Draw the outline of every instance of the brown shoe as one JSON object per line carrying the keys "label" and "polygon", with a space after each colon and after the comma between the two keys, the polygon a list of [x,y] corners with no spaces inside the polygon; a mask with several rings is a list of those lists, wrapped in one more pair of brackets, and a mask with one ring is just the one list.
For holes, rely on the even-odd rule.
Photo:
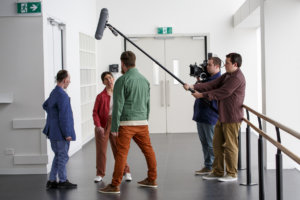
{"label": "brown shoe", "polygon": [[158,187],[158,186],[155,180],[153,181],[151,181],[147,178],[142,181],[139,181],[138,184],[139,186],[146,187],[150,187],[154,188]]}
{"label": "brown shoe", "polygon": [[207,175],[211,173],[213,171],[208,169],[208,168],[205,167],[200,170],[198,171],[195,171],[195,174],[198,175]]}
{"label": "brown shoe", "polygon": [[109,193],[116,194],[120,193],[120,190],[118,186],[114,186],[111,184],[110,184],[105,187],[99,190],[100,193]]}

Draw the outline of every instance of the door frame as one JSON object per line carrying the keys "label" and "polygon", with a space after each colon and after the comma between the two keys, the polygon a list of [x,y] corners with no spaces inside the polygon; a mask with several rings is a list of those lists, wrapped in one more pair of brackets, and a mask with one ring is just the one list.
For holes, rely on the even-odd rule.
{"label": "door frame", "polygon": [[[147,38],[164,39],[168,39],[179,37],[204,37],[205,43],[205,59],[207,59],[207,54],[209,49],[210,51],[210,34],[208,33],[197,33],[193,34],[176,34],[168,35],[148,34],[130,34],[126,36],[129,38],[133,43],[135,38],[141,39],[139,38]],[[127,39],[123,38],[123,44],[124,50],[125,52],[127,48],[126,44],[126,40]]]}

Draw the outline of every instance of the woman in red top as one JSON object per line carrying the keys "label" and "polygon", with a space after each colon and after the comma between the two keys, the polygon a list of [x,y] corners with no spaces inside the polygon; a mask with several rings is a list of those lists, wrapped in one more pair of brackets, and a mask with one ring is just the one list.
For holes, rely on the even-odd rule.
{"label": "woman in red top", "polygon": [[[106,162],[106,155],[108,140],[109,138],[114,158],[117,152],[116,143],[116,138],[110,134],[111,130],[111,126],[112,102],[113,89],[114,85],[114,80],[113,75],[109,72],[103,72],[101,76],[102,81],[105,86],[105,88],[101,93],[97,95],[93,111],[93,117],[95,128],[96,155],[96,170],[97,168],[96,176],[93,182],[98,182],[102,181],[103,177],[105,176]],[[131,181],[132,179],[129,167],[127,163],[124,170],[125,181]]]}

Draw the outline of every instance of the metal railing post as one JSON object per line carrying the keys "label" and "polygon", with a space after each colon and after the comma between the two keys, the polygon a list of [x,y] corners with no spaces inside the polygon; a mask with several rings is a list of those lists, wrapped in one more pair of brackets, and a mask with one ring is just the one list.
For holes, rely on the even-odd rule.
{"label": "metal railing post", "polygon": [[[277,200],[281,200],[283,199],[283,195],[282,190],[283,190],[282,179],[282,157],[281,150],[279,149],[277,149],[276,160],[276,192]],[[280,144],[281,142],[280,132],[278,127],[276,127],[277,139],[277,140]]]}
{"label": "metal railing post", "polygon": [[[259,183],[259,200],[263,200],[265,199],[264,184],[264,174],[263,157],[263,138],[260,134],[259,136],[258,143],[258,161]],[[262,126],[261,119],[262,118],[258,117],[259,129],[262,130]]]}
{"label": "metal railing post", "polygon": [[[250,130],[251,130],[249,125],[247,125],[246,132],[246,169],[247,181],[246,183],[242,183],[239,185],[249,186],[254,185],[258,185],[255,183],[251,183],[251,139]],[[250,119],[249,115],[249,111],[246,109],[247,118],[248,122]]]}
{"label": "metal railing post", "polygon": [[242,165],[241,150],[241,129],[239,129],[238,144],[238,170],[242,170]]}

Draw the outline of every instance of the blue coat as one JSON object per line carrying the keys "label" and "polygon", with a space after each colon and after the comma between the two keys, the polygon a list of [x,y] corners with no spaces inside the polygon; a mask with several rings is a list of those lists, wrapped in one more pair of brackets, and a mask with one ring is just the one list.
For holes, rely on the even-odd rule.
{"label": "blue coat", "polygon": [[43,104],[43,108],[47,113],[47,119],[45,127],[43,131],[44,134],[51,140],[64,140],[71,135],[72,139],[72,140],[76,140],[76,135],[75,135],[73,115],[70,102],[70,99],[66,92],[61,87],[57,86],[52,90],[52,91],[49,97]]}
{"label": "blue coat", "polygon": [[[215,125],[218,119],[218,114],[209,107],[203,100],[203,99],[198,98],[200,99],[196,99],[194,105],[194,111],[193,120],[197,122],[204,123],[208,124]],[[221,71],[213,76],[209,77],[206,81],[207,82],[211,81],[220,77],[221,75]],[[215,100],[211,101],[211,106],[218,110],[217,102],[218,101]]]}

